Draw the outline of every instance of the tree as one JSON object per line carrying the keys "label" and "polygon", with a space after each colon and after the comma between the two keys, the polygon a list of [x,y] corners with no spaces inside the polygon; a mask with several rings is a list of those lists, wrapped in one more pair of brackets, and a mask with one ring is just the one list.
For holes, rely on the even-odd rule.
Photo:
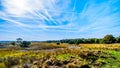
{"label": "tree", "polygon": [[73,40],[71,40],[67,43],[71,44],[74,44]]}
{"label": "tree", "polygon": [[96,44],[100,43],[99,39],[95,38],[94,40]]}
{"label": "tree", "polygon": [[18,44],[20,44],[21,43],[23,39],[22,38],[18,38],[16,39]]}
{"label": "tree", "polygon": [[112,36],[114,35],[109,34],[111,35],[108,35],[104,36],[103,41],[103,43],[108,44],[115,43],[115,37]]}
{"label": "tree", "polygon": [[32,43],[28,41],[24,41],[22,42],[21,42],[20,46],[23,47],[30,47],[28,46]]}
{"label": "tree", "polygon": [[120,43],[120,36],[116,38],[116,43]]}

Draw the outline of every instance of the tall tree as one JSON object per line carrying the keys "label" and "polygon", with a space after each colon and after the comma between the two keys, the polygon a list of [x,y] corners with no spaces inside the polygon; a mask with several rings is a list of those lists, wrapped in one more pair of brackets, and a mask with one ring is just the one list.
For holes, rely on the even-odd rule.
{"label": "tall tree", "polygon": [[104,43],[108,44],[115,43],[115,37],[113,35],[109,34],[109,35],[104,36],[103,40],[103,44]]}
{"label": "tall tree", "polygon": [[21,43],[23,39],[22,38],[18,38],[16,39],[18,44],[20,44]]}

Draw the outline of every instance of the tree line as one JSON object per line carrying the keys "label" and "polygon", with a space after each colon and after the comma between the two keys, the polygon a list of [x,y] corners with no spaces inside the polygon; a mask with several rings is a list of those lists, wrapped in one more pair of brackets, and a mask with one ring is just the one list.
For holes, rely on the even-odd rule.
{"label": "tree line", "polygon": [[45,42],[51,43],[54,42],[59,43],[63,43],[76,44],[83,44],[81,43],[86,44],[109,44],[116,43],[120,43],[120,36],[118,37],[114,37],[113,35],[109,34],[108,34],[103,37],[105,38],[86,38],[88,39],[84,38],[73,39],[69,39],[57,40],[50,40]]}

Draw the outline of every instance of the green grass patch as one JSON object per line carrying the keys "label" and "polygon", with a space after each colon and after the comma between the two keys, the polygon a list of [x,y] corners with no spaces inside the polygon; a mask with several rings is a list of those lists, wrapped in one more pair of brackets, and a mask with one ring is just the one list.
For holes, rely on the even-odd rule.
{"label": "green grass patch", "polygon": [[112,50],[105,50],[105,52],[111,54],[110,57],[109,57],[105,59],[101,59],[104,60],[106,63],[107,64],[101,67],[103,68],[120,68],[120,51]]}
{"label": "green grass patch", "polygon": [[71,54],[61,54],[59,55],[58,55],[55,57],[59,60],[67,60],[71,58],[78,58],[78,55],[73,54],[75,55]]}

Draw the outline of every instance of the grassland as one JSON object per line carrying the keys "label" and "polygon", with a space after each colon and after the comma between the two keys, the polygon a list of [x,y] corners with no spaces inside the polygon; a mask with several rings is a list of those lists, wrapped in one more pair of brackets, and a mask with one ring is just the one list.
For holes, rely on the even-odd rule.
{"label": "grassland", "polygon": [[119,68],[120,66],[120,55],[119,57],[120,51],[120,44],[81,44],[77,45],[63,44],[58,45],[55,43],[33,43],[32,42],[31,47],[27,48],[21,48],[16,46],[9,48],[4,48],[0,49],[0,68]]}

